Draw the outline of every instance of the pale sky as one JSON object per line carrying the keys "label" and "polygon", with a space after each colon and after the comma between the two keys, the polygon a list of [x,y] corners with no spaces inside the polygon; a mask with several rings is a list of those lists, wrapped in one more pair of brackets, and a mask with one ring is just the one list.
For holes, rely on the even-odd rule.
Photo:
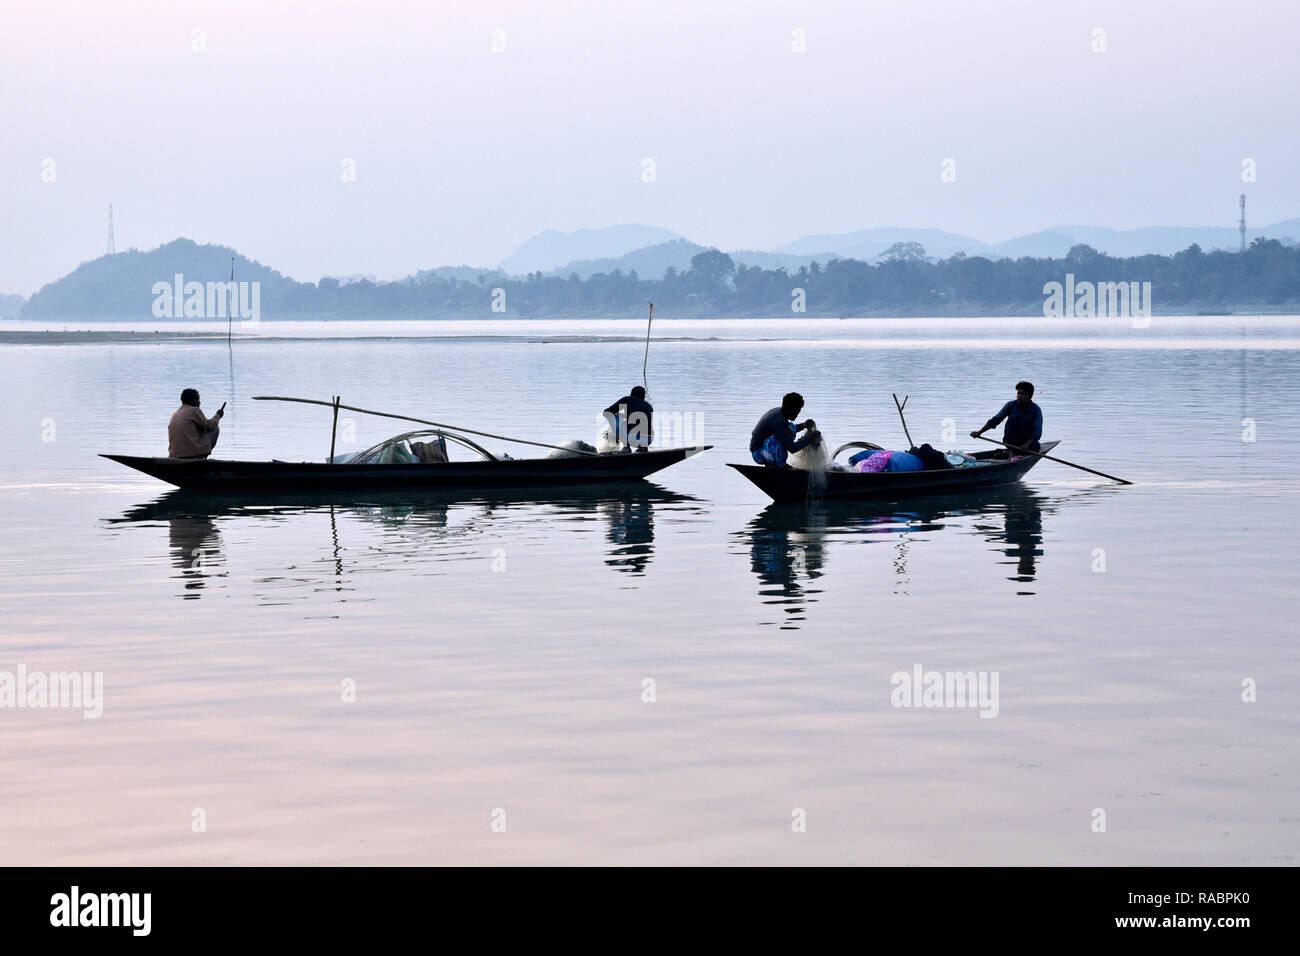
{"label": "pale sky", "polygon": [[[803,235],[894,225],[940,228],[992,242],[1055,225],[1234,225],[1237,194],[1247,192],[1252,226],[1300,216],[1300,134],[1297,130],[1298,0],[1104,0],[899,0],[893,3],[675,0],[299,3],[253,0],[186,2],[4,0],[0,26],[0,215],[4,224],[0,292],[28,294],[105,251],[108,202],[114,203],[117,247],[149,249],[179,236],[225,244],[305,282],[326,274],[365,273],[392,279],[436,265],[493,265],[534,233],[635,222],[663,226],[724,249],[776,247]],[[1256,161],[1257,182],[1242,183],[1242,159]],[[956,160],[956,182],[941,182],[941,163]],[[643,160],[654,160],[656,182],[643,182]],[[355,160],[356,182],[342,181],[346,159]],[[1092,52],[1096,28],[1104,30],[1105,53]],[[796,29],[805,31],[807,52],[794,52]],[[504,31],[504,52],[493,52],[494,30]]]}

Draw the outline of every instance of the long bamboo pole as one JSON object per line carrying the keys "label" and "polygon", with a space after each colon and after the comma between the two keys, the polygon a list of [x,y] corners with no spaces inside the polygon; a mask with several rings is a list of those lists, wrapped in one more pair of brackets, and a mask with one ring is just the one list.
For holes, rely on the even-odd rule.
{"label": "long bamboo pole", "polygon": [[352,406],[339,404],[337,399],[333,402],[301,398],[274,396],[252,396],[253,400],[282,401],[316,405],[354,411],[360,413],[429,425],[435,427],[515,443],[593,456],[597,453],[499,435],[443,423]]}
{"label": "long bamboo pole", "polygon": [[1032,455],[1059,463],[1096,475],[1127,485],[1133,484],[1131,481],[1111,475],[1049,455],[1009,444],[995,439],[988,438],[982,435],[975,435],[974,437],[1003,446],[1014,451],[1027,455]]}

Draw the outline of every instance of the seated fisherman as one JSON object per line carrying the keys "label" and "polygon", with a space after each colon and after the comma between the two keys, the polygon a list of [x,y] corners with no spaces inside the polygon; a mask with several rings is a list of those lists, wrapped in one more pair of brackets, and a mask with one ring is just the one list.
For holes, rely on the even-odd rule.
{"label": "seated fisherman", "polygon": [[628,395],[621,398],[604,410],[603,414],[610,426],[616,441],[626,450],[632,447],[638,452],[644,452],[648,450],[653,438],[653,407],[646,399],[646,389],[641,386],[635,386]]}
{"label": "seated fisherman", "polygon": [[212,452],[219,438],[219,423],[224,414],[225,402],[213,418],[209,419],[201,412],[199,391],[188,387],[181,393],[181,406],[171,417],[168,428],[169,446],[169,458],[207,458]]}
{"label": "seated fisherman", "polygon": [[1000,411],[979,430],[971,432],[972,437],[980,437],[983,432],[993,428],[1005,418],[1006,422],[1002,440],[1005,444],[1034,451],[1039,450],[1043,424],[1042,409],[1032,401],[1034,386],[1025,380],[1016,384],[1016,399],[1005,404]]}
{"label": "seated fisherman", "polygon": [[[789,467],[786,460],[788,455],[811,445],[816,446],[822,439],[812,419],[796,425],[793,420],[800,414],[804,404],[803,396],[792,391],[784,396],[780,407],[772,408],[760,418],[751,435],[749,447],[754,461],[758,464],[774,467]],[[796,433],[802,430],[808,432],[804,437],[796,440]]]}

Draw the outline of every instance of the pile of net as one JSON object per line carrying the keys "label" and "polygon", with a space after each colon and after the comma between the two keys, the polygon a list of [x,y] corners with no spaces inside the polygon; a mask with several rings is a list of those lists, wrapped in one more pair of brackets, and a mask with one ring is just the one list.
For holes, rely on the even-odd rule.
{"label": "pile of net", "polygon": [[[825,487],[827,471],[844,469],[831,461],[830,454],[824,437],[820,437],[817,441],[788,456],[787,463],[793,468],[809,472],[809,490],[815,493]],[[815,424],[811,424],[810,428],[815,429]]]}
{"label": "pile of net", "polygon": [[585,455],[596,454],[598,450],[587,442],[578,439],[574,439],[551,451],[546,457],[553,459],[558,458],[585,457]]}

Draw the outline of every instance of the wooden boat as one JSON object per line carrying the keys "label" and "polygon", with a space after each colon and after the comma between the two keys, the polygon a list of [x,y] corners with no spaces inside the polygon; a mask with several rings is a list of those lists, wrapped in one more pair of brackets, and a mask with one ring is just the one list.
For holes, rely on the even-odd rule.
{"label": "wooden boat", "polygon": [[349,463],[266,461],[233,461],[214,459],[177,459],[106,454],[102,456],[183,489],[216,492],[314,493],[345,490],[473,490],[485,488],[560,486],[639,480],[712,447],[700,446],[571,457],[524,459],[490,459],[428,463]]}
{"label": "wooden boat", "polygon": [[[336,428],[339,409],[434,426],[394,436],[360,452],[336,458],[332,432],[330,457],[326,462],[238,461],[215,459],[181,459],[102,454],[107,458],[183,489],[196,491],[302,495],[379,490],[470,492],[488,488],[550,488],[639,480],[712,447],[703,446],[603,453],[515,438],[342,404],[337,396],[331,401],[271,396],[253,396],[254,400],[291,402],[333,408]],[[469,434],[553,450],[549,457],[517,459],[493,454],[470,438]],[[432,439],[439,449],[439,460],[413,458],[417,438]],[[446,461],[447,441],[473,452],[479,459],[468,461]]]}
{"label": "wooden boat", "polygon": [[[811,498],[857,498],[942,493],[1007,484],[1019,480],[1041,459],[1036,456],[1013,457],[1009,459],[996,459],[997,451],[976,453],[973,457],[980,463],[957,468],[893,473],[864,473],[853,471],[831,471],[817,473],[791,468],[780,468],[750,464],[728,464],[776,501],[790,501]],[[837,449],[836,456],[847,447],[875,448],[867,443],[854,443]],[[1048,454],[1059,442],[1042,443],[1040,451]]]}

